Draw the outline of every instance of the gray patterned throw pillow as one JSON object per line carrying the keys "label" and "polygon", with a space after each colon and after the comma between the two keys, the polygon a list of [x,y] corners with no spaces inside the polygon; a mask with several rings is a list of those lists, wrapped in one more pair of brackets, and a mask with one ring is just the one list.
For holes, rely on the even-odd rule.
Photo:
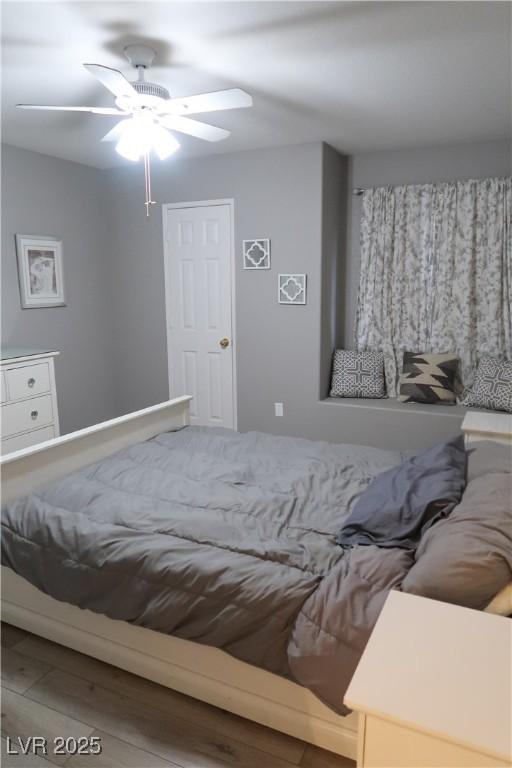
{"label": "gray patterned throw pillow", "polygon": [[386,397],[386,392],[384,370],[384,357],[382,352],[366,351],[359,352],[350,350],[338,350],[334,352],[330,397],[379,398]]}
{"label": "gray patterned throw pillow", "polygon": [[489,356],[482,356],[477,369],[473,386],[466,392],[462,402],[463,405],[471,406],[512,413],[512,362]]}
{"label": "gray patterned throw pillow", "polygon": [[459,360],[456,355],[449,353],[414,353],[406,351],[403,354],[403,366],[400,378],[398,401],[406,403],[420,403],[434,405],[455,405],[458,380],[458,372]]}

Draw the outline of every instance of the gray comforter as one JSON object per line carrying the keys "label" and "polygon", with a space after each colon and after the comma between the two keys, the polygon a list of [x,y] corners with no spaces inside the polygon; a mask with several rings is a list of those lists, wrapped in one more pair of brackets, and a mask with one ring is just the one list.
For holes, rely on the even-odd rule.
{"label": "gray comforter", "polygon": [[34,494],[11,503],[2,513],[2,562],[52,597],[118,619],[220,648],[245,661],[304,684],[335,710],[344,714],[343,695],[389,589],[400,584],[412,563],[411,552],[367,546],[342,551],[334,539],[359,494],[375,476],[400,462],[402,454],[372,448],[331,444],[259,434],[190,427],[158,436],[72,474]]}

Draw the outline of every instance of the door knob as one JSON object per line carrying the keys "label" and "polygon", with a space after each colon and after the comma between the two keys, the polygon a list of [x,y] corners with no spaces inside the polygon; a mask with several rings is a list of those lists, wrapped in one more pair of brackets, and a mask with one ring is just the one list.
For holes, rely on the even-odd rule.
{"label": "door knob", "polygon": [[224,338],[219,341],[219,345],[224,349],[228,347],[230,342],[228,338]]}

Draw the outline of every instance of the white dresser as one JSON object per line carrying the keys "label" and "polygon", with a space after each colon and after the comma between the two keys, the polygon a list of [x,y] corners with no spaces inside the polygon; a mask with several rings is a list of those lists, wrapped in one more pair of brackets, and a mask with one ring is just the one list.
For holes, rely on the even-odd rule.
{"label": "white dresser", "polygon": [[3,455],[59,436],[59,423],[54,366],[54,358],[60,353],[55,351],[28,350],[22,349],[3,349],[0,367],[1,402],[1,451]]}

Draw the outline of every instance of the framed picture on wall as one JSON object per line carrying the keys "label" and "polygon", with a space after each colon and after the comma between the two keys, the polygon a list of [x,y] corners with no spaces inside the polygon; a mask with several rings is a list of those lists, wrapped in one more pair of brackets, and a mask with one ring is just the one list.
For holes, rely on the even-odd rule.
{"label": "framed picture on wall", "polygon": [[16,245],[21,302],[22,307],[26,309],[31,308],[65,306],[62,257],[62,241],[53,237],[41,236],[27,236],[17,234],[16,239]]}

